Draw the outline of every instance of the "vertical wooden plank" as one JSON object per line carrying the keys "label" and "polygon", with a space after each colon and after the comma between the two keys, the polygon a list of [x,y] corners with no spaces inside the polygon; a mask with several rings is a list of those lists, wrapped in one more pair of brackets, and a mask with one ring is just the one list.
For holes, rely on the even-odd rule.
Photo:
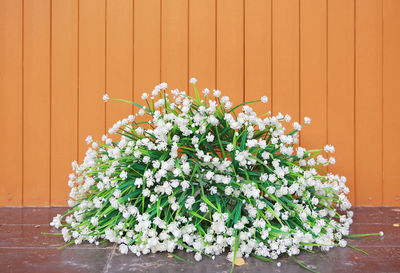
{"label": "vertical wooden plank", "polygon": [[[133,67],[133,1],[129,0],[107,0],[107,62],[107,78],[106,89],[112,98],[119,98],[129,100],[133,99],[132,79]],[[106,105],[106,129],[110,128],[117,121],[128,116],[132,111],[131,105],[124,103],[114,101]]]}
{"label": "vertical wooden plank", "polygon": [[383,0],[383,17],[384,21],[383,30],[383,120],[383,206],[400,206],[400,175],[397,168],[400,164],[400,160],[399,155],[400,149],[397,143],[399,138],[400,128],[400,109],[399,105],[400,97],[400,84],[399,80],[400,62],[400,37],[399,33],[400,27],[400,1],[392,0]]}
{"label": "vertical wooden plank", "polygon": [[[245,1],[245,85],[245,101],[251,101],[260,99],[262,96],[266,96],[271,100],[271,67],[272,63],[271,54],[271,25],[271,4],[272,0],[255,0],[253,1]],[[259,115],[263,114],[272,109],[270,100],[267,105],[260,103],[250,105]]]}
{"label": "vertical wooden plank", "polygon": [[105,130],[105,106],[102,97],[105,92],[105,0],[80,0],[79,3],[79,117],[78,137],[79,153],[79,159],[82,160],[85,154],[87,147],[85,140],[89,134],[95,139],[100,139]]}
{"label": "vertical wooden plank", "polygon": [[272,10],[273,24],[272,36],[273,50],[273,68],[272,66],[273,94],[273,111],[275,114],[279,112],[291,115],[294,121],[299,119],[299,0],[273,0]]}
{"label": "vertical wooden plank", "polygon": [[59,0],[52,0],[52,76],[51,83],[52,83],[51,131],[51,206],[62,206],[67,204],[68,194],[69,188],[66,182],[71,171],[71,162],[77,159],[77,135],[78,93],[78,59],[78,0],[69,1]]}
{"label": "vertical wooden plank", "polygon": [[244,93],[244,18],[244,4],[243,0],[217,0],[217,81],[216,85],[223,95],[229,96],[232,103],[236,105],[244,101],[243,93]]}
{"label": "vertical wooden plank", "polygon": [[0,99],[0,126],[2,129],[0,136],[0,142],[4,144],[2,148],[2,155],[0,159],[0,206],[22,206],[22,130],[23,126],[22,121],[22,21],[22,1],[10,0],[2,0],[0,3]]}
{"label": "vertical wooden plank", "polygon": [[[134,72],[134,101],[140,104],[142,104],[141,96],[143,92],[151,92],[154,86],[160,83],[161,79],[160,70],[160,25],[161,27],[160,16],[161,11],[160,6],[161,0],[150,0],[146,1],[135,1],[134,6]],[[150,20],[147,18],[153,18]]]}
{"label": "vertical wooden plank", "polygon": [[[215,8],[216,0],[205,0],[201,1],[195,0],[190,0],[189,3],[189,77],[194,77],[198,79],[197,87],[201,90],[208,88],[211,92],[215,87],[215,56],[216,51],[215,44],[215,23],[216,13]],[[195,94],[191,91],[192,87],[189,87],[190,95]]]}
{"label": "vertical wooden plank", "polygon": [[300,88],[301,92],[300,97],[300,104],[301,118],[307,116],[312,119],[311,126],[306,126],[301,133],[301,145],[309,149],[319,149],[326,145],[327,139],[327,5],[326,1],[314,0],[300,0]]}
{"label": "vertical wooden plank", "polygon": [[355,173],[357,182],[356,185],[356,195],[357,205],[366,206],[378,206],[382,205],[382,16],[382,0],[356,0],[356,65],[355,84],[356,88],[355,115],[355,126],[356,160]]}
{"label": "vertical wooden plank", "polygon": [[188,0],[169,0],[167,1],[162,1],[162,6],[161,4],[162,12],[161,49],[161,81],[168,83],[170,88],[178,88],[181,90],[188,90],[188,20]]}
{"label": "vertical wooden plank", "polygon": [[354,195],[355,178],[354,173],[354,71],[354,2],[346,0],[329,0],[328,3],[328,142],[335,146],[336,150],[335,157],[337,161],[336,165],[328,169],[332,172],[346,176],[347,180],[347,185],[350,190],[349,198],[351,202],[355,202]]}
{"label": "vertical wooden plank", "polygon": [[25,0],[24,5],[24,94],[24,138],[23,143],[24,147],[23,170],[24,174],[23,189],[23,206],[49,206],[50,188],[50,64],[51,53],[50,48],[50,18],[51,13],[50,6],[50,0]]}

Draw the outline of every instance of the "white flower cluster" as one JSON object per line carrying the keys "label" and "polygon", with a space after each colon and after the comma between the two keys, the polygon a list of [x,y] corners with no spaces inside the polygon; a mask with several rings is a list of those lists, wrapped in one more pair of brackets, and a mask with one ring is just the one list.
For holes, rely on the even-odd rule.
{"label": "white flower cluster", "polygon": [[[68,184],[71,188],[69,204],[71,208],[64,217],[56,216],[51,225],[62,229],[64,241],[79,244],[84,241],[97,244],[105,240],[118,243],[121,253],[133,252],[137,255],[179,249],[196,252],[195,260],[201,260],[203,255],[219,255],[228,249],[228,260],[233,261],[234,257],[247,257],[252,254],[274,259],[282,254],[297,255],[301,249],[311,250],[317,245],[323,250],[328,250],[336,245],[347,246],[343,236],[348,235],[352,219],[351,205],[346,196],[348,189],[345,185],[346,179],[330,173],[323,175],[318,169],[335,162],[334,157],[326,158],[318,152],[334,153],[334,147],[328,144],[324,149],[308,151],[298,145],[298,132],[311,120],[304,117],[304,125],[293,122],[293,130],[286,134],[284,124],[291,121],[291,116],[279,114],[262,118],[246,103],[234,107],[228,96],[221,96],[220,90],[214,90],[212,100],[208,89],[203,91],[205,100],[201,100],[196,88],[196,79],[189,80],[195,86],[196,98],[189,97],[184,91],[172,90],[168,95],[166,82],[156,86],[149,96],[146,92],[141,96],[147,106],[141,106],[137,113],[115,123],[108,134],[120,134],[121,140],[115,141],[105,134],[99,143],[88,137],[86,141],[90,146],[82,163],[72,162],[74,173],[70,175]],[[147,116],[148,120],[138,122],[140,116]],[[267,104],[268,98],[264,96],[259,100]],[[114,100],[105,95],[104,101]]]}

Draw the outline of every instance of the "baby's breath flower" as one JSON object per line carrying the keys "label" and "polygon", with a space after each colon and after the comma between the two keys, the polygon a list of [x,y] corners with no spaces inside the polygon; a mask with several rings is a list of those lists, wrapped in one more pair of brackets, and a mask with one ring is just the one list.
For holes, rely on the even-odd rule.
{"label": "baby's breath flower", "polygon": [[143,100],[146,100],[148,97],[148,95],[145,91],[141,96],[142,101]]}
{"label": "baby's breath flower", "polygon": [[168,84],[164,82],[160,84],[160,88],[164,90],[168,88]]}
{"label": "baby's breath flower", "polygon": [[122,243],[119,247],[119,249],[120,253],[125,254],[129,253],[128,252],[128,248],[127,245],[123,244]]}
{"label": "baby's breath flower", "polygon": [[109,100],[110,99],[108,94],[104,94],[103,96],[103,100],[104,102],[108,102]]}
{"label": "baby's breath flower", "polygon": [[193,77],[190,79],[190,83],[194,85],[195,83],[196,85],[197,79]]}
{"label": "baby's breath flower", "polygon": [[221,91],[219,90],[214,89],[213,92],[214,97],[220,97],[221,93]]}
{"label": "baby's breath flower", "polygon": [[335,150],[334,146],[330,145],[326,145],[324,148],[324,151],[328,153],[334,153],[335,151]]}
{"label": "baby's breath flower", "polygon": [[89,144],[93,142],[93,140],[92,136],[88,136],[86,139],[86,143]]}
{"label": "baby's breath flower", "polygon": [[261,102],[266,104],[268,101],[268,97],[266,96],[262,96],[261,98]]}
{"label": "baby's breath flower", "polygon": [[[334,246],[347,247],[345,236],[349,234],[353,213],[349,211],[351,204],[346,196],[350,189],[345,184],[346,178],[330,173],[321,172],[321,166],[336,163],[333,157],[326,158],[317,151],[334,152],[333,145],[326,145],[323,149],[310,151],[298,145],[298,134],[302,127],[299,121],[293,121],[293,130],[285,131],[284,122],[291,122],[291,117],[284,113],[260,115],[248,104],[234,105],[228,96],[222,96],[219,90],[213,90],[213,97],[209,97],[210,89],[203,89],[204,98],[194,99],[178,89],[167,91],[167,83],[159,83],[149,94],[145,92],[141,95],[142,100],[152,99],[149,103],[139,109],[137,114],[118,120],[108,131],[113,137],[103,135],[101,141],[95,141],[89,136],[86,140],[90,145],[82,162],[72,164],[73,172],[68,178],[68,184],[71,188],[68,204],[72,207],[66,214],[54,217],[51,226],[62,229],[61,233],[66,243],[80,244],[85,241],[96,244],[104,240],[117,244],[122,255],[131,252],[138,255],[186,248],[195,252],[194,259],[199,262],[204,255],[213,257],[228,251],[227,259],[232,262],[237,258],[246,258],[253,254],[270,259],[277,259],[281,254],[298,255],[301,249],[312,250],[315,246],[327,251]],[[268,97],[262,96],[261,103],[268,103]],[[196,84],[197,80],[191,77],[190,84]],[[304,123],[309,124],[311,119],[304,117]],[[338,209],[344,211],[337,220]],[[136,116],[141,116],[140,121],[135,121]],[[111,99],[105,94],[104,101]]]}

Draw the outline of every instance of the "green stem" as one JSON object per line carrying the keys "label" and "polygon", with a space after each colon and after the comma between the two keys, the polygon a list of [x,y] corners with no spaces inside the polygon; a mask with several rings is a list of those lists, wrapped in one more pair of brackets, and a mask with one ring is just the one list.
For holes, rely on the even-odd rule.
{"label": "green stem", "polygon": [[292,256],[292,259],[298,264],[302,267],[307,270],[315,273],[319,273],[319,271],[314,270],[309,267],[295,258],[295,257]]}
{"label": "green stem", "polygon": [[193,264],[195,264],[195,262],[188,260],[182,258],[172,253],[170,253],[170,255],[177,259],[186,263]]}
{"label": "green stem", "polygon": [[355,247],[351,245],[347,244],[348,247],[357,251],[361,252],[367,256],[369,256],[368,252],[365,251],[361,249]]}

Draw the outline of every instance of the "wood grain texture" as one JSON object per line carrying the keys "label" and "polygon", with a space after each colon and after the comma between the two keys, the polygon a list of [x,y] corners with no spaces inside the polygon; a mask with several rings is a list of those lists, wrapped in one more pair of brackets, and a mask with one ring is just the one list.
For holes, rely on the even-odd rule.
{"label": "wood grain texture", "polygon": [[243,0],[217,0],[217,76],[216,86],[225,96],[229,96],[232,103],[236,105],[243,102],[244,98],[243,90],[244,91],[244,36],[244,4]]}
{"label": "wood grain texture", "polygon": [[299,120],[299,31],[299,0],[273,0],[272,8],[273,16],[273,28],[272,33],[273,53],[272,80],[273,82],[272,99],[273,114],[280,112],[284,114],[288,114],[295,120]]}
{"label": "wood grain texture", "polygon": [[400,2],[395,0],[383,0],[383,18],[384,22],[383,27],[383,108],[383,171],[383,206],[400,206],[400,174],[396,168],[400,163],[399,153],[400,149],[397,144],[400,127],[400,107],[397,105],[400,100],[400,84],[399,80],[400,62]]}
{"label": "wood grain texture", "polygon": [[23,147],[24,151],[23,166],[23,173],[24,177],[23,186],[23,206],[46,206],[50,205],[50,135],[51,73],[51,52],[50,48],[51,40],[51,9],[50,0],[24,0],[24,75],[23,79],[24,91],[23,99],[24,111]]}
{"label": "wood grain texture", "polygon": [[356,51],[355,97],[355,130],[356,158],[355,173],[357,181],[355,195],[358,204],[368,206],[374,205],[377,206],[382,205],[382,0],[356,0]]}
{"label": "wood grain texture", "polygon": [[189,86],[188,71],[188,0],[163,0],[161,6],[161,82],[167,82],[171,88],[178,88],[187,91]]}
{"label": "wood grain texture", "polygon": [[67,204],[68,194],[70,189],[67,184],[68,174],[72,172],[71,162],[77,159],[78,115],[78,1],[52,0],[52,53],[51,106],[51,206],[64,206]]}
{"label": "wood grain texture", "polygon": [[[134,94],[134,101],[141,105],[145,105],[145,102],[140,98],[143,92],[150,94],[154,87],[161,82],[161,4],[161,0],[150,0],[148,1],[135,1],[134,10],[134,65],[133,72]],[[136,105],[134,108],[136,113],[138,110]],[[148,20],[151,16],[152,20]]]}
{"label": "wood grain texture", "polygon": [[[216,86],[215,84],[216,80],[216,71],[215,67],[216,61],[216,51],[215,47],[216,39],[216,0],[205,0],[201,1],[195,0],[190,0],[189,5],[189,78],[194,77],[198,79],[197,87],[200,91],[207,87],[211,92]],[[189,86],[189,94],[194,96],[193,86]]]}
{"label": "wood grain texture", "polygon": [[106,69],[105,64],[106,57],[105,50],[106,42],[105,37],[106,23],[106,4],[105,0],[80,0],[79,3],[79,99],[79,115],[78,140],[79,150],[78,159],[82,161],[88,148],[85,141],[86,137],[90,135],[95,139],[100,139],[105,132],[105,104],[101,97],[106,93],[105,73]]}
{"label": "wood grain texture", "polygon": [[23,24],[23,7],[22,0],[2,0],[0,3],[0,126],[2,129],[0,136],[0,142],[4,144],[2,150],[3,155],[0,159],[0,206],[22,206],[23,172],[22,165],[23,155],[23,147],[22,143],[23,131],[23,84],[22,80],[23,70]]}
{"label": "wood grain texture", "polygon": [[[112,98],[116,98],[128,100],[133,100],[133,82],[132,78],[133,70],[133,1],[129,0],[107,0],[107,26],[106,31],[107,35],[106,39],[106,89]],[[127,117],[132,111],[131,105],[124,103],[112,101],[106,105],[106,131],[117,121]]]}
{"label": "wood grain texture", "polygon": [[300,119],[307,117],[311,117],[312,121],[310,126],[305,126],[303,131],[301,131],[301,145],[309,149],[318,149],[326,145],[327,141],[327,45],[327,2],[318,0],[301,0],[300,3]]}
{"label": "wood grain texture", "polygon": [[328,0],[328,104],[327,108],[328,116],[328,143],[334,145],[336,149],[335,155],[337,162],[334,166],[329,168],[330,171],[347,177],[347,185],[350,189],[349,198],[351,202],[356,202],[355,197],[355,181],[354,168],[355,164],[354,145],[354,54],[354,2],[346,0]]}
{"label": "wood grain texture", "polygon": [[255,1],[245,1],[245,61],[244,66],[245,74],[245,101],[259,100],[262,96],[266,96],[270,99],[266,106],[261,102],[249,105],[260,115],[261,115],[271,110],[272,81],[271,77],[272,65],[272,45],[271,41],[272,35],[272,25],[271,8],[272,0],[265,1],[263,0],[259,0]]}
{"label": "wood grain texture", "polygon": [[351,201],[356,205],[380,206],[400,205],[399,175],[395,167],[400,163],[396,143],[400,130],[398,101],[400,86],[398,79],[400,58],[400,3],[396,0],[129,0],[0,0],[0,122],[4,156],[0,160],[0,206],[33,206],[64,205],[68,195],[67,179],[74,159],[82,161],[88,147],[84,139],[89,135],[98,140],[114,122],[138,110],[130,105],[111,101],[105,104],[101,98],[106,91],[114,98],[132,99],[145,106],[140,97],[143,92],[151,92],[156,84],[165,81],[170,87],[188,91],[193,96],[193,87],[188,83],[191,77],[197,77],[199,90],[219,88],[235,104],[268,96],[271,101],[266,105],[260,103],[251,106],[260,114],[270,111],[290,114],[293,120],[284,126],[289,130],[293,121],[301,121],[308,115],[313,122],[301,132],[301,145],[310,149],[322,147],[327,143],[335,146],[336,165],[330,166],[327,170],[347,177]]}

